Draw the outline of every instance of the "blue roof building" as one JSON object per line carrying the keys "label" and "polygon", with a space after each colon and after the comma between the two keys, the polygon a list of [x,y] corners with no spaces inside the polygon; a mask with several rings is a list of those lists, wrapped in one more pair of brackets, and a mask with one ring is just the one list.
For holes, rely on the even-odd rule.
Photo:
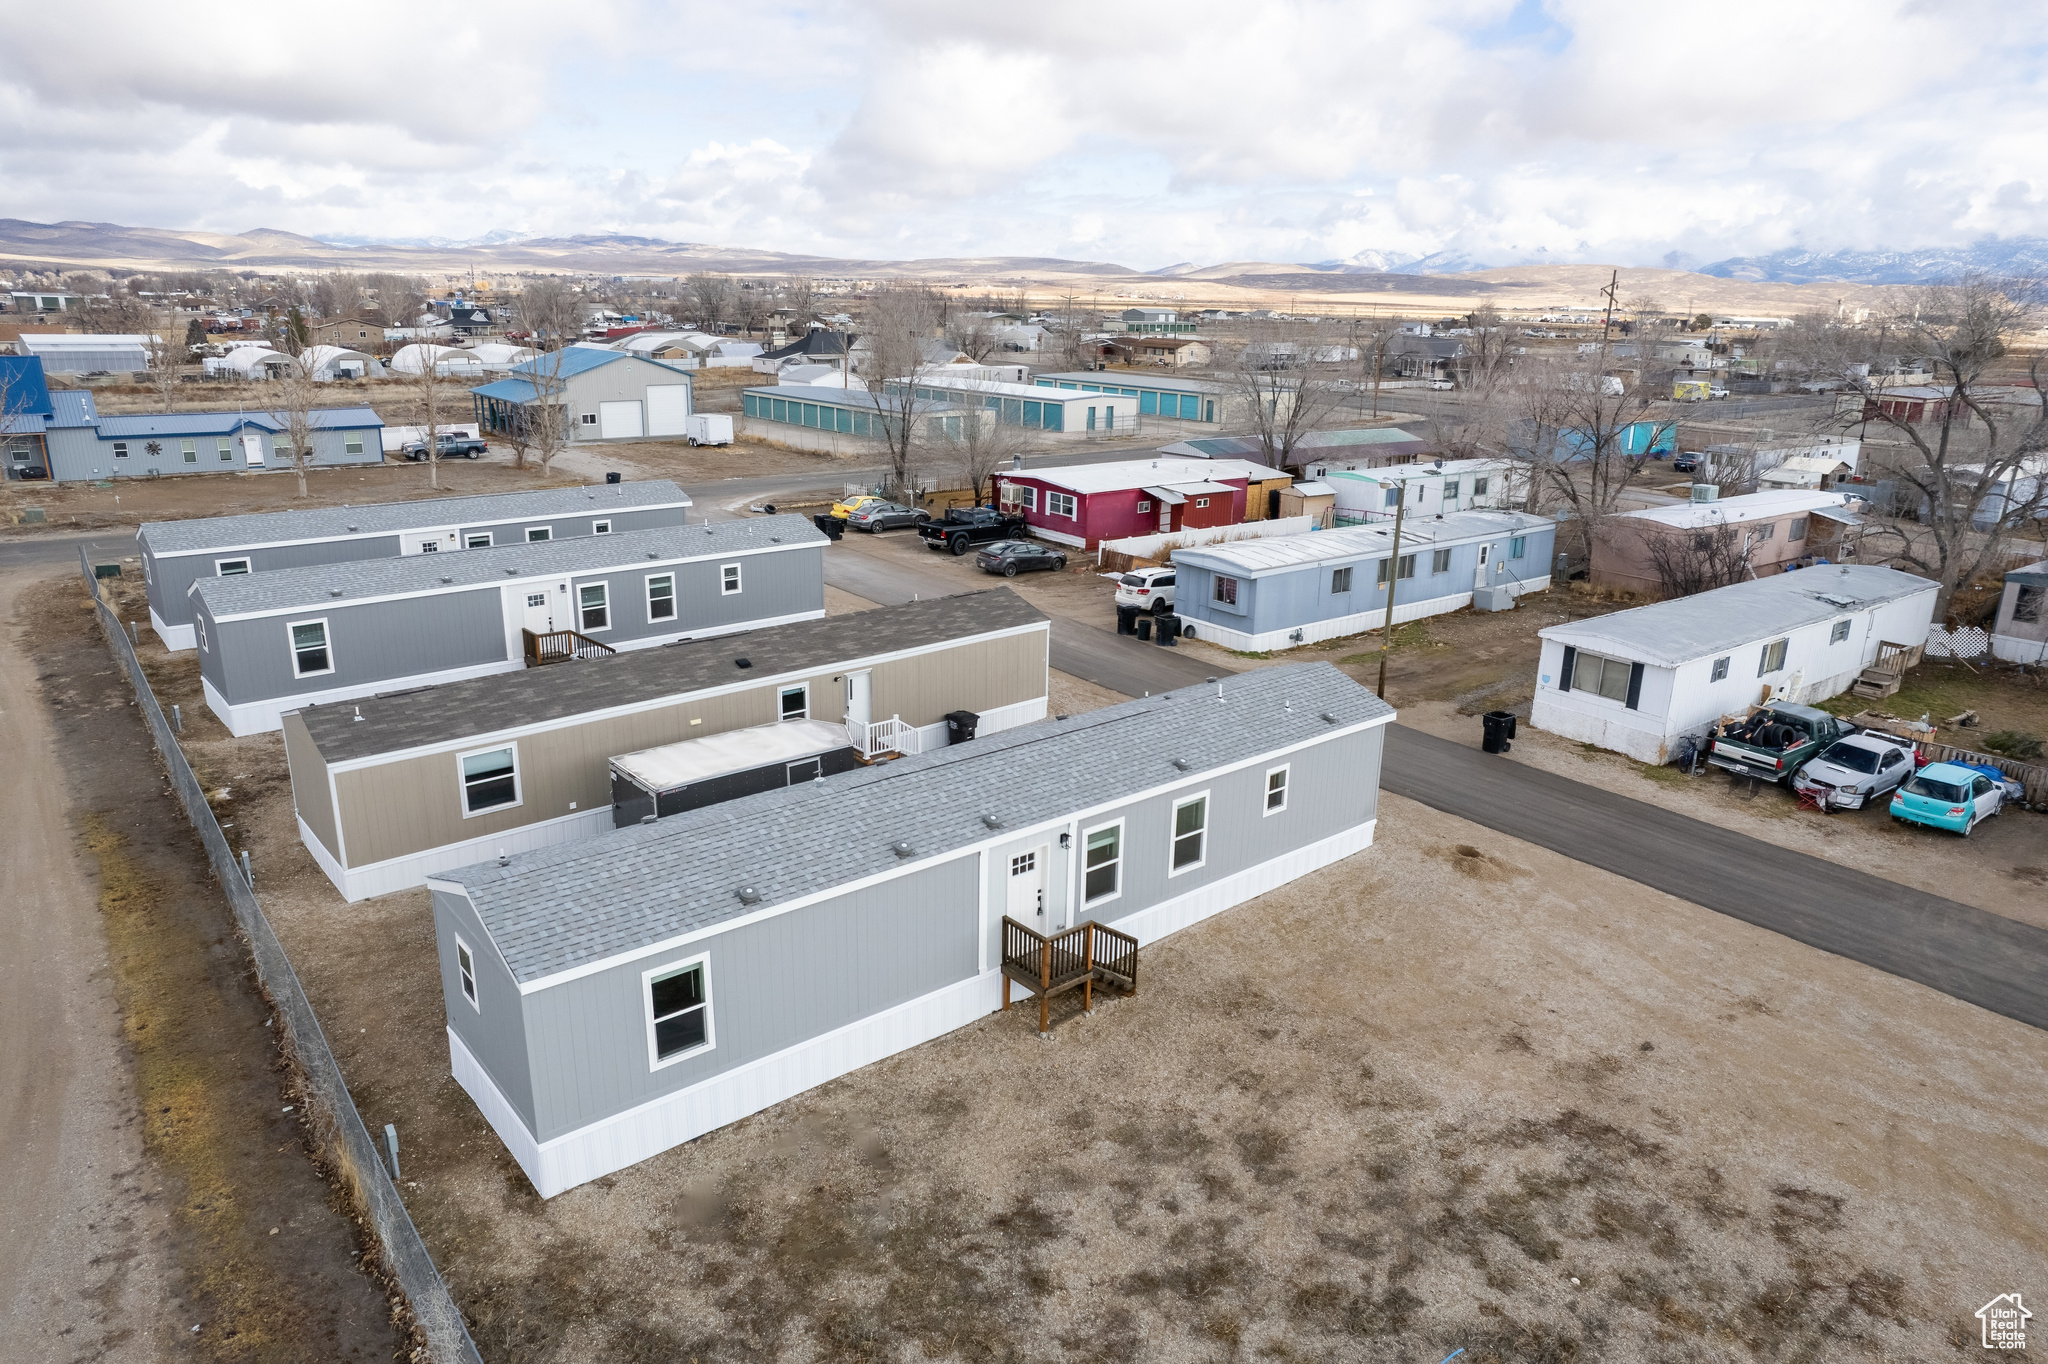
{"label": "blue roof building", "polygon": [[574,345],[543,354],[512,368],[504,378],[471,390],[476,418],[481,430],[513,439],[547,421],[551,409],[566,426],[567,444],[684,436],[694,401],[690,374],[642,355],[592,346]]}

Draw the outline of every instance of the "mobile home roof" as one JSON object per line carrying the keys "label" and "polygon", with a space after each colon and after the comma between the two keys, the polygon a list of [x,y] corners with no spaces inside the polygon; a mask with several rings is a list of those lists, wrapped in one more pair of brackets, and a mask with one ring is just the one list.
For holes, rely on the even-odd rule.
{"label": "mobile home roof", "polygon": [[[1173,560],[1248,576],[1336,559],[1382,557],[1391,554],[1393,521],[1374,525],[1232,542],[1173,550]],[[1555,524],[1546,518],[1514,512],[1467,511],[1446,514],[1442,517],[1403,520],[1401,542],[1403,553],[1471,541],[1523,535]]]}

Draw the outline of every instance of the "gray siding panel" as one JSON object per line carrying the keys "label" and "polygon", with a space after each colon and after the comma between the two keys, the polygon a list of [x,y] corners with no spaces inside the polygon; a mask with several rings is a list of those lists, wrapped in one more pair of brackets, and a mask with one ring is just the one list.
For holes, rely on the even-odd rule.
{"label": "gray siding panel", "polygon": [[[698,630],[713,631],[756,621],[823,610],[823,547],[806,547],[776,553],[739,556],[729,560],[629,568],[610,572],[573,575],[572,586],[578,593],[584,585],[607,584],[611,606],[611,625],[604,630],[591,632],[592,637],[615,647],[640,639]],[[649,622],[647,608],[646,578],[673,573],[676,578],[677,619]],[[741,565],[741,591],[733,595],[721,593],[721,571],[727,562]]]}
{"label": "gray siding panel", "polygon": [[[525,1000],[485,934],[466,897],[437,890],[431,892],[447,1022],[532,1131],[534,1120],[532,1083],[526,1046]],[[456,953],[456,936],[469,946],[476,970],[478,1005],[473,1007],[461,992]]]}
{"label": "gray siding panel", "polygon": [[[888,883],[732,929],[667,953],[650,955],[528,995],[525,1000],[538,1140],[545,1141],[971,977],[978,970],[976,859],[971,853]],[[650,1072],[643,972],[706,955],[714,1047],[689,1058]]]}
{"label": "gray siding panel", "polygon": [[[214,668],[202,656],[202,670],[232,705],[404,679],[437,672],[508,660],[500,589],[486,586],[435,596],[366,603],[337,603],[330,609],[314,604],[296,612],[212,624]],[[291,621],[327,619],[334,672],[306,678],[294,677],[289,628]]]}

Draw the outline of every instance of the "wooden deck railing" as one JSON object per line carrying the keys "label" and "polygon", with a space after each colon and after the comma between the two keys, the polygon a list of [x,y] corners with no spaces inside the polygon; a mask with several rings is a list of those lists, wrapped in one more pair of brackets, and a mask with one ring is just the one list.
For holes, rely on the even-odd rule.
{"label": "wooden deck railing", "polygon": [[531,667],[577,659],[588,659],[609,656],[617,652],[614,648],[575,631],[538,632],[522,630],[526,666]]}
{"label": "wooden deck railing", "polygon": [[1092,987],[1099,980],[1133,994],[1136,989],[1138,941],[1131,935],[1091,920],[1048,937],[1005,915],[1002,921],[1003,1009],[1010,1008],[1012,981],[1022,985],[1039,999],[1039,1032],[1049,1032],[1049,1001],[1051,996],[1076,987],[1083,989],[1083,1010],[1092,1010]]}

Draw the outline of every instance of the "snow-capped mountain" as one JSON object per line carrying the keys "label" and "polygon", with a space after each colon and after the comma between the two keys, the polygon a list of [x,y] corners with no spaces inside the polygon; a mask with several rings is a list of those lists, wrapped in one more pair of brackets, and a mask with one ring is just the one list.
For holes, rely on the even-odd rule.
{"label": "snow-capped mountain", "polygon": [[1821,282],[1841,282],[1871,284],[1924,284],[1947,280],[1972,271],[2006,274],[2048,273],[2048,238],[1987,239],[1966,247],[1933,247],[1904,250],[1824,251],[1790,248],[1766,255],[1730,258],[1699,267],[1700,274],[1746,281],[1798,284]]}
{"label": "snow-capped mountain", "polygon": [[533,240],[533,235],[498,229],[473,238],[457,239],[442,237],[386,237],[340,234],[323,234],[316,239],[332,245],[352,247],[396,246],[439,249],[459,249],[510,244]]}

